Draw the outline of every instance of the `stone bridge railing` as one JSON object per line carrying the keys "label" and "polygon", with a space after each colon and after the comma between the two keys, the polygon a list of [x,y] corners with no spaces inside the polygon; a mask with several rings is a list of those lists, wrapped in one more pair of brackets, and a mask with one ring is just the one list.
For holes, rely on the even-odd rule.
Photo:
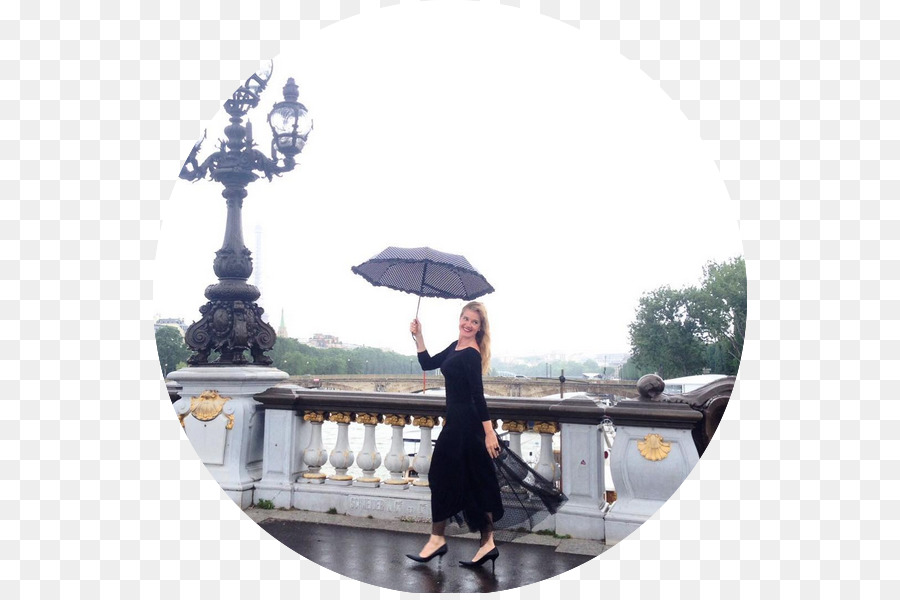
{"label": "stone bridge railing", "polygon": [[[444,415],[445,399],[439,396],[311,390],[281,383],[287,375],[277,369],[254,367],[190,367],[170,374],[173,407],[199,457],[229,496],[243,508],[267,499],[276,506],[388,519],[430,520],[430,494],[428,484],[432,433]],[[690,472],[712,436],[731,395],[735,378],[726,378],[682,396],[664,396],[662,380],[650,375],[638,382],[639,398],[609,406],[588,397],[555,399],[488,398],[488,409],[510,439],[510,449],[522,455],[521,437],[528,428],[541,438],[536,470],[549,479],[558,480],[569,500],[558,513],[535,527],[612,544],[620,541],[659,509]],[[615,427],[615,440],[610,450],[610,469],[617,497],[611,505],[606,501],[604,433]],[[410,459],[404,449],[404,427],[414,427],[421,441],[417,455]],[[327,448],[321,430],[327,421],[338,429],[334,440]],[[390,444],[380,447],[376,444],[376,429],[390,428]],[[364,428],[362,443],[351,448],[349,427]],[[555,434],[560,445],[559,465],[552,450]],[[410,466],[418,474],[411,480],[405,476]]]}
{"label": "stone bridge railing", "polygon": [[[422,391],[423,387],[431,389],[444,386],[443,377],[439,374],[429,374],[423,379],[423,375],[345,375],[293,376],[289,379],[289,383],[309,388],[326,388],[344,391],[371,391],[391,393],[410,393]],[[485,394],[491,396],[533,398],[559,394],[561,387],[558,378],[537,378],[484,377]],[[581,392],[594,395],[611,395],[623,397],[637,397],[635,381],[605,380],[568,378],[561,388],[566,392]]]}

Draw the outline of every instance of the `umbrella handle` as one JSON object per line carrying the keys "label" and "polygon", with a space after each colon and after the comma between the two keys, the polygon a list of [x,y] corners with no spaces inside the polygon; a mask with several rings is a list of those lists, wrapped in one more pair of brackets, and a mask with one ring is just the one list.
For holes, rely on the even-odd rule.
{"label": "umbrella handle", "polygon": [[[421,296],[419,296],[417,306],[415,318],[417,320],[418,317],[419,309],[421,302]],[[411,333],[413,340],[417,340],[416,339],[415,335]]]}

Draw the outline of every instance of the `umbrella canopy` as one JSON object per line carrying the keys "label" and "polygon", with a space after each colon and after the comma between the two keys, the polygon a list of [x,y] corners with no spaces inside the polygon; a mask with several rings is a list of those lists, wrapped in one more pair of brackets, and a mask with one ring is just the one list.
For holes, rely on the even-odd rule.
{"label": "umbrella canopy", "polygon": [[374,285],[387,287],[419,296],[455,299],[472,300],[495,290],[486,280],[463,256],[437,251],[427,247],[413,248],[389,247],[377,255],[357,266],[352,267],[352,271],[361,276]]}

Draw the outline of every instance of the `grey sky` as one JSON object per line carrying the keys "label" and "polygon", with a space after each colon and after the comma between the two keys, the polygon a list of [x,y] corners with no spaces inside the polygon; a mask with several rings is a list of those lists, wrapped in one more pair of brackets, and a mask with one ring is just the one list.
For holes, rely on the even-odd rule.
{"label": "grey sky", "polygon": [[[416,309],[416,297],[370,285],[349,269],[389,246],[427,246],[465,255],[498,290],[482,299],[490,311],[496,356],[627,352],[627,328],[641,294],[664,285],[696,284],[707,259],[721,260],[742,253],[735,208],[696,132],[671,100],[631,62],[583,38],[578,31],[557,22],[496,7],[478,7],[479,20],[472,21],[469,7],[423,4],[381,11],[334,24],[275,58],[274,76],[252,118],[259,148],[267,153],[271,133],[263,121],[289,75],[300,85],[300,100],[308,107],[316,125],[296,170],[275,181],[251,183],[244,207],[244,242],[254,252],[256,224],[263,228],[261,303],[276,327],[283,308],[290,335],[303,339],[317,332],[335,334],[346,342],[414,352],[407,326]],[[225,209],[219,184],[178,182],[164,207],[155,302],[161,315],[197,320],[205,286],[215,281],[211,262],[224,234]],[[456,336],[456,318],[462,302],[425,298],[420,314],[429,348],[442,347]],[[221,112],[209,123],[198,123],[198,136],[208,127],[207,153],[227,123]]]}

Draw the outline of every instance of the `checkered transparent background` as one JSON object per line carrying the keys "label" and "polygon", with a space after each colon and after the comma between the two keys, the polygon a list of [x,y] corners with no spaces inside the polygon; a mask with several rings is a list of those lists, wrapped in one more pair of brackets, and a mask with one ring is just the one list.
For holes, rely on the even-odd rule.
{"label": "checkered transparent background", "polygon": [[[168,197],[186,151],[232,89],[286,41],[341,19],[401,2],[363,0],[195,3],[41,2],[6,2],[0,27],[0,195],[3,201],[0,234],[0,395],[0,597],[112,597],[378,597],[386,591],[337,576],[284,548],[247,519],[208,475],[173,419],[156,360],[152,323],[154,263],[162,199]],[[516,598],[697,597],[899,597],[898,463],[889,445],[900,438],[895,389],[900,348],[898,341],[898,114],[900,4],[875,2],[763,3],[507,0],[500,3],[564,21],[612,45],[660,84],[710,143],[727,188],[738,204],[749,276],[750,320],[738,387],[717,439],[678,494],[634,536],[585,566],[538,585],[501,593]]]}

